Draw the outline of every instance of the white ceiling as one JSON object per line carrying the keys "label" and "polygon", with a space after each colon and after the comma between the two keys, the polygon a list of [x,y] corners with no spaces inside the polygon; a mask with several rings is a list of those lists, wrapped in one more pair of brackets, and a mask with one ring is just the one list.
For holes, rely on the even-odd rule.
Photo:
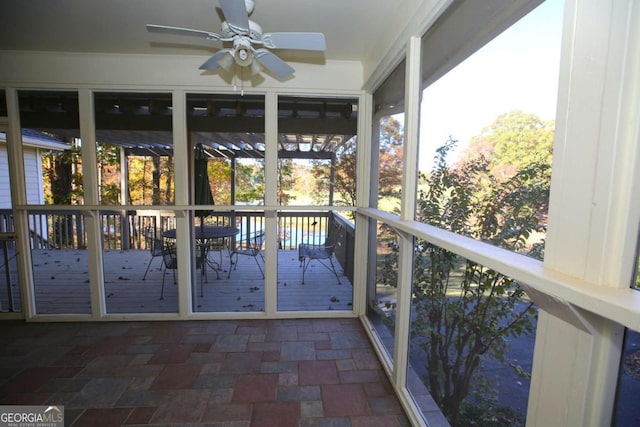
{"label": "white ceiling", "polygon": [[[145,25],[149,23],[220,32],[221,14],[217,0],[1,0],[0,5],[0,50],[14,50],[111,53],[211,55],[220,44],[196,38],[165,34],[153,34],[146,31]],[[279,51],[279,56],[291,61],[362,60],[385,36],[385,23],[391,22],[401,3],[397,1],[376,0],[255,0],[255,9],[250,18],[262,26],[264,32],[321,32],[325,34],[328,50],[323,54]]]}

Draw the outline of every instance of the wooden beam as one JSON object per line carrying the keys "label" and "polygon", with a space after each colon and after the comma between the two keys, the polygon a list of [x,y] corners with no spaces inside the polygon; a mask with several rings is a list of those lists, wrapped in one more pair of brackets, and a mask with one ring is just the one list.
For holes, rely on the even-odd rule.
{"label": "wooden beam", "polygon": [[278,121],[278,132],[283,133],[312,134],[338,134],[353,135],[357,133],[357,119],[331,118],[322,119],[318,118],[280,118]]}

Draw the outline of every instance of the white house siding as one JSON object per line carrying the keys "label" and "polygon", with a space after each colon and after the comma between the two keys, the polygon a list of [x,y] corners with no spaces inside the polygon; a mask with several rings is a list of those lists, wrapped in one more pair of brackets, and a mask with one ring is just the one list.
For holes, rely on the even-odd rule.
{"label": "white house siding", "polygon": [[43,204],[44,200],[42,184],[42,166],[38,148],[24,147],[23,150],[25,176],[25,180],[27,192],[27,204]]}
{"label": "white house siding", "polygon": [[[34,147],[23,146],[23,152],[25,176],[25,180],[27,192],[27,202],[30,204],[43,204],[44,200],[42,174],[42,164],[39,149]],[[6,144],[0,144],[0,209],[11,209],[12,205],[9,181],[9,172],[7,150]],[[46,217],[42,216],[36,216],[29,219],[29,227],[32,232],[36,232],[41,238],[48,239],[48,234]],[[0,231],[11,231],[14,227],[5,215],[0,215]]]}
{"label": "white house siding", "polygon": [[[43,204],[44,200],[42,184],[42,167],[39,154],[38,149],[33,147],[23,147],[23,151],[25,172],[25,179],[27,191],[27,200],[29,204]],[[8,209],[12,208],[9,179],[7,148],[5,144],[0,144],[0,209]]]}

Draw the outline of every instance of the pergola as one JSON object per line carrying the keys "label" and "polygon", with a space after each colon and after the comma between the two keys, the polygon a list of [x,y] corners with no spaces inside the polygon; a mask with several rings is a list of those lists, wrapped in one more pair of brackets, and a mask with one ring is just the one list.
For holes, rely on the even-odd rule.
{"label": "pergola", "polygon": [[[224,94],[196,94],[187,94],[187,122],[189,143],[193,147],[201,143],[209,157],[229,159],[233,163],[238,159],[264,159],[265,148],[264,97],[254,95]],[[173,155],[172,112],[171,93],[116,93],[96,93],[94,99],[96,138],[99,143],[120,147],[122,163],[129,156],[150,156],[156,158]],[[292,159],[330,160],[331,178],[334,174],[336,154],[357,132],[357,98],[316,98],[287,96],[278,98],[279,159]],[[67,140],[80,137],[77,94],[73,92],[41,91],[22,91],[19,98],[21,126],[50,133]],[[328,200],[333,203],[333,179]]]}

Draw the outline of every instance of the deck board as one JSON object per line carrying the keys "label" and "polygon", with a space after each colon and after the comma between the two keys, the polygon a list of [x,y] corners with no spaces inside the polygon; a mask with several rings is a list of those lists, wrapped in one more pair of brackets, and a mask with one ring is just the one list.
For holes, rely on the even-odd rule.
{"label": "deck board", "polygon": [[[148,251],[137,250],[119,251],[103,251],[105,294],[108,313],[170,313],[178,311],[178,287],[174,284],[172,271],[162,269],[160,256],[153,259],[146,280],[141,280],[151,258]],[[59,314],[64,313],[90,314],[90,292],[87,250],[33,250],[32,256],[37,312],[41,314]],[[334,261],[341,285],[332,272],[316,261],[309,266],[302,285],[302,272],[296,251],[278,251],[278,280],[277,309],[281,311],[352,310],[353,290],[348,278],[344,275],[338,262]],[[219,280],[213,270],[208,269],[201,297],[200,270],[196,271],[192,287],[194,312],[239,312],[264,311],[264,279],[252,257],[241,256],[237,268],[232,270],[228,279],[230,262],[228,255],[224,253]],[[165,277],[164,299],[159,300],[163,273]],[[211,259],[218,260],[218,254],[210,254]]]}

